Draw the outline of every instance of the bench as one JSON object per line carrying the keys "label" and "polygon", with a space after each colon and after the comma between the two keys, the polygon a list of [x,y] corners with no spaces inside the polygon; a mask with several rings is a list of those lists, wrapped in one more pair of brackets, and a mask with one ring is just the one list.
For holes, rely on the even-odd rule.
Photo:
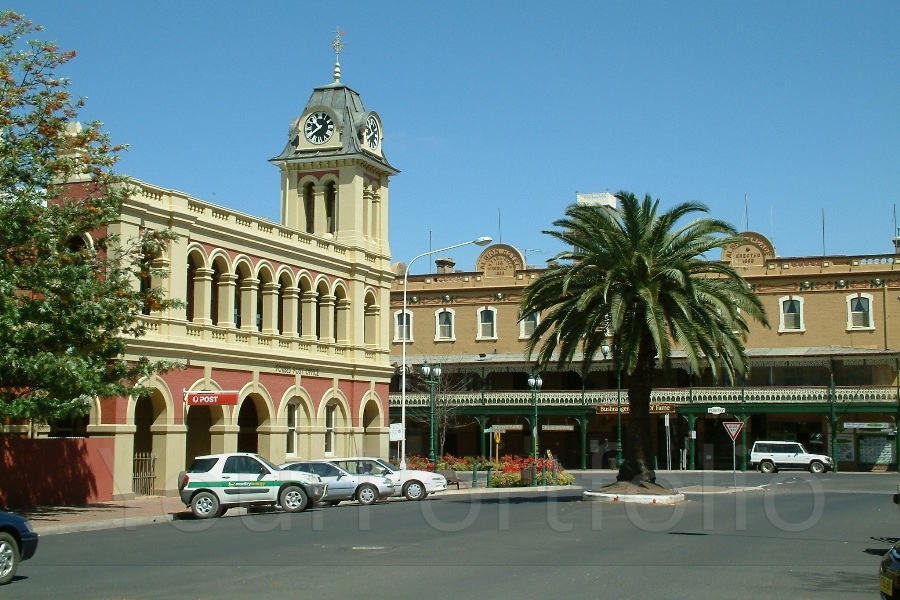
{"label": "bench", "polygon": [[445,477],[447,481],[448,487],[455,484],[457,489],[460,489],[460,481],[457,475],[456,471],[451,469],[452,470],[440,470],[436,472]]}

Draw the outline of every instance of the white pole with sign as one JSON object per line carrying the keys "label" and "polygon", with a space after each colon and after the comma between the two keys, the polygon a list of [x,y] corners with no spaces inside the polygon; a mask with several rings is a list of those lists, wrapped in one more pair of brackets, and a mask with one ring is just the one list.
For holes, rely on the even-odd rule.
{"label": "white pole with sign", "polygon": [[734,486],[736,489],[736,440],[745,423],[739,421],[737,422],[722,422],[733,443],[733,450],[732,454],[733,460],[733,474]]}

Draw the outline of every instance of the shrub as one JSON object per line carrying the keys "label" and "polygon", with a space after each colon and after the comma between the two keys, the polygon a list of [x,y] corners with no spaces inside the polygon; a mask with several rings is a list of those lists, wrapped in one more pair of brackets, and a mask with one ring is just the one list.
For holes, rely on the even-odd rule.
{"label": "shrub", "polygon": [[521,477],[522,469],[531,470],[533,463],[540,481],[542,467],[547,470],[547,485],[553,485],[553,478],[554,466],[557,470],[557,485],[573,485],[574,477],[565,471],[563,467],[551,459],[543,458],[522,457],[517,455],[505,455],[500,458],[500,462],[496,463],[490,458],[474,456],[460,457],[446,454],[438,460],[436,465],[428,461],[426,457],[415,455],[407,456],[407,468],[431,471],[445,469],[450,469],[458,471],[471,471],[475,464],[481,473],[490,467],[492,470],[491,487],[521,487],[525,485]]}

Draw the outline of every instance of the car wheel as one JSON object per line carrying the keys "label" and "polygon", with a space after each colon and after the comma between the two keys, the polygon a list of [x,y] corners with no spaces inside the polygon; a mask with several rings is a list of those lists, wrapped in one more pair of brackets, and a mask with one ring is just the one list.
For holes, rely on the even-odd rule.
{"label": "car wheel", "polygon": [[362,505],[370,505],[376,502],[379,496],[376,488],[369,484],[364,484],[357,489],[356,496],[357,501]]}
{"label": "car wheel", "polygon": [[9,533],[0,533],[0,585],[5,584],[12,580],[16,572],[20,558],[18,546],[14,538]]}
{"label": "car wheel", "polygon": [[812,461],[809,466],[809,472],[816,474],[823,473],[825,470],[823,463],[820,461]]}
{"label": "car wheel", "polygon": [[775,472],[775,465],[770,461],[764,461],[760,463],[760,471],[764,473],[771,473]]}
{"label": "car wheel", "polygon": [[424,499],[427,493],[423,484],[417,480],[413,480],[406,484],[403,489],[403,494],[408,500],[415,501]]}
{"label": "car wheel", "polygon": [[218,516],[220,513],[220,503],[216,495],[207,491],[201,491],[194,496],[191,501],[191,509],[194,516],[199,519],[204,519]]}
{"label": "car wheel", "polygon": [[280,498],[280,504],[283,510],[290,513],[303,512],[308,506],[308,497],[306,493],[301,487],[292,485],[284,488],[281,493]]}

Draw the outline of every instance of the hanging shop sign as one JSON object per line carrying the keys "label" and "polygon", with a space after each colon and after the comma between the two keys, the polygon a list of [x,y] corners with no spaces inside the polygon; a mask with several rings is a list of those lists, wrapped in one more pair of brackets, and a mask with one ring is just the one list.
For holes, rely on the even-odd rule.
{"label": "hanging shop sign", "polygon": [[[626,402],[620,405],[611,403],[609,404],[601,404],[595,405],[595,414],[614,414],[618,413],[629,414],[629,406]],[[650,403],[650,414],[673,414],[676,412],[674,403]]]}
{"label": "hanging shop sign", "polygon": [[541,428],[544,431],[574,431],[574,425],[567,425],[561,424],[563,425],[557,424],[559,425],[548,424],[550,425],[542,425]]}
{"label": "hanging shop sign", "polygon": [[522,424],[506,424],[504,425],[494,425],[485,429],[485,433],[505,433],[508,431],[521,431],[523,428]]}
{"label": "hanging shop sign", "polygon": [[238,405],[239,391],[193,391],[191,392],[185,392],[185,404],[188,406],[233,405]]}
{"label": "hanging shop sign", "polygon": [[847,422],[842,424],[844,429],[854,429],[877,430],[885,430],[891,428],[892,424],[885,422],[880,423],[878,422]]}

